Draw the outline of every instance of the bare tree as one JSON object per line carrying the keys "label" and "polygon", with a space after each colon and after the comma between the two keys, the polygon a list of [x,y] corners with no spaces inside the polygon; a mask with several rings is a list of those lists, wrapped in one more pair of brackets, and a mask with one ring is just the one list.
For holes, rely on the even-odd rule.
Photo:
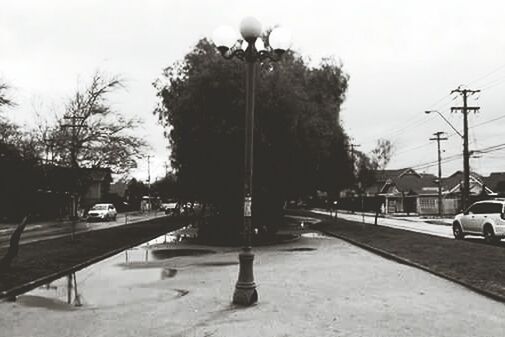
{"label": "bare tree", "polygon": [[[384,139],[378,139],[376,147],[372,151],[372,160],[374,164],[375,168],[375,172],[380,171],[384,171],[386,166],[390,161],[394,153],[394,147],[390,140]],[[381,203],[379,198],[377,197],[375,217],[374,223],[377,225],[378,218],[381,208]]]}
{"label": "bare tree", "polygon": [[53,160],[72,167],[110,167],[114,173],[125,173],[130,169],[136,167],[136,159],[140,158],[147,148],[145,141],[131,132],[141,124],[140,120],[133,118],[126,118],[113,110],[107,100],[108,95],[117,89],[123,87],[122,81],[117,77],[110,78],[98,72],[92,78],[89,86],[84,89],[78,89],[71,99],[67,102],[64,115],[59,118],[56,127],[47,127],[41,131],[42,136],[45,147],[51,154]]}
{"label": "bare tree", "polygon": [[390,161],[394,153],[394,147],[390,140],[384,139],[379,139],[375,148],[371,151],[372,156],[372,160],[375,166],[376,166],[375,170],[384,170],[387,165]]}
{"label": "bare tree", "polygon": [[0,82],[0,107],[6,105],[12,105],[14,104],[12,100],[7,96],[7,93],[6,93],[9,88],[10,87],[6,84],[2,82]]}

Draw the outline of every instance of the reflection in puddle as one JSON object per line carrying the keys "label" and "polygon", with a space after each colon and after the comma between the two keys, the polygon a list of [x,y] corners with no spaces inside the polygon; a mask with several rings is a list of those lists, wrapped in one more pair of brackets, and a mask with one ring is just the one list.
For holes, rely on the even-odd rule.
{"label": "reflection in puddle", "polygon": [[237,261],[217,261],[215,262],[207,262],[199,263],[195,264],[195,266],[208,267],[217,267],[226,266],[237,265],[240,263]]}
{"label": "reflection in puddle", "polygon": [[17,302],[26,306],[64,311],[75,310],[79,307],[88,308],[101,308],[153,298],[175,299],[188,294],[188,290],[174,289],[169,289],[169,284],[157,285],[156,282],[168,282],[177,275],[178,270],[166,266],[164,260],[180,256],[195,256],[214,253],[214,251],[208,250],[168,248],[170,246],[177,243],[191,233],[187,231],[181,234],[180,231],[161,236],[137,247],[125,251],[107,259],[33,290],[23,295],[18,296]]}
{"label": "reflection in puddle", "polygon": [[17,298],[16,302],[25,306],[41,308],[57,311],[70,311],[75,310],[75,307],[65,302],[55,298],[50,298],[41,296],[31,295],[22,295]]}
{"label": "reflection in puddle", "polygon": [[211,250],[197,249],[158,249],[152,251],[152,255],[154,258],[162,260],[163,259],[168,259],[176,257],[185,256],[198,256],[208,254],[214,254],[215,252]]}
{"label": "reflection in puddle", "polygon": [[178,297],[182,297],[188,294],[189,292],[188,290],[182,289],[173,289],[177,292],[178,296]]}
{"label": "reflection in puddle", "polygon": [[168,268],[166,269],[162,269],[161,275],[161,279],[164,279],[171,278],[175,277],[178,271],[177,269]]}
{"label": "reflection in puddle", "polygon": [[283,249],[282,251],[292,252],[305,251],[313,251],[317,250],[314,248],[304,247],[301,247],[297,248]]}
{"label": "reflection in puddle", "polygon": [[332,237],[322,234],[318,232],[312,232],[308,233],[304,233],[300,235],[303,237],[308,238],[325,239],[332,239]]}

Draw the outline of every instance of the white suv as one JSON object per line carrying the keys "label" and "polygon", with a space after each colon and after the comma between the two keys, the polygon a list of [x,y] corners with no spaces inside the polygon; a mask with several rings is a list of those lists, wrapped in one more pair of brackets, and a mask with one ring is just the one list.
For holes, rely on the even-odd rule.
{"label": "white suv", "polygon": [[484,236],[487,242],[492,243],[498,242],[501,238],[505,237],[505,200],[488,200],[486,201],[480,201],[473,204],[463,213],[456,215],[456,216],[453,222],[453,234],[456,239],[463,239],[466,234]]}
{"label": "white suv", "polygon": [[113,204],[105,203],[101,203],[99,204],[95,204],[89,211],[87,217],[87,221],[108,221],[113,220],[115,221],[117,216],[117,212]]}

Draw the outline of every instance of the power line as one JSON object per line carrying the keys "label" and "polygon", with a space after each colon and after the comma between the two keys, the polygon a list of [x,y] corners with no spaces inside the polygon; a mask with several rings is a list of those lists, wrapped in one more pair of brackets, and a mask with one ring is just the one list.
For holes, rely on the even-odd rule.
{"label": "power line", "polygon": [[502,65],[498,67],[494,70],[478,78],[473,80],[466,84],[469,85],[467,86],[475,84],[477,82],[478,82],[483,79],[489,77],[489,76],[494,74],[503,69],[505,69],[505,64],[502,64]]}

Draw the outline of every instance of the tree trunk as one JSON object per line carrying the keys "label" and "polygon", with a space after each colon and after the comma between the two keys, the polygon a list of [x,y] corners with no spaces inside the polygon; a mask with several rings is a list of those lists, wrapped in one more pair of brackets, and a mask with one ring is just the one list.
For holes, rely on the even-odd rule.
{"label": "tree trunk", "polygon": [[12,261],[17,255],[19,248],[19,242],[22,234],[28,221],[28,215],[23,218],[23,219],[17,227],[13,233],[10,239],[10,244],[7,252],[5,256],[0,261],[0,274],[5,272],[10,269]]}

